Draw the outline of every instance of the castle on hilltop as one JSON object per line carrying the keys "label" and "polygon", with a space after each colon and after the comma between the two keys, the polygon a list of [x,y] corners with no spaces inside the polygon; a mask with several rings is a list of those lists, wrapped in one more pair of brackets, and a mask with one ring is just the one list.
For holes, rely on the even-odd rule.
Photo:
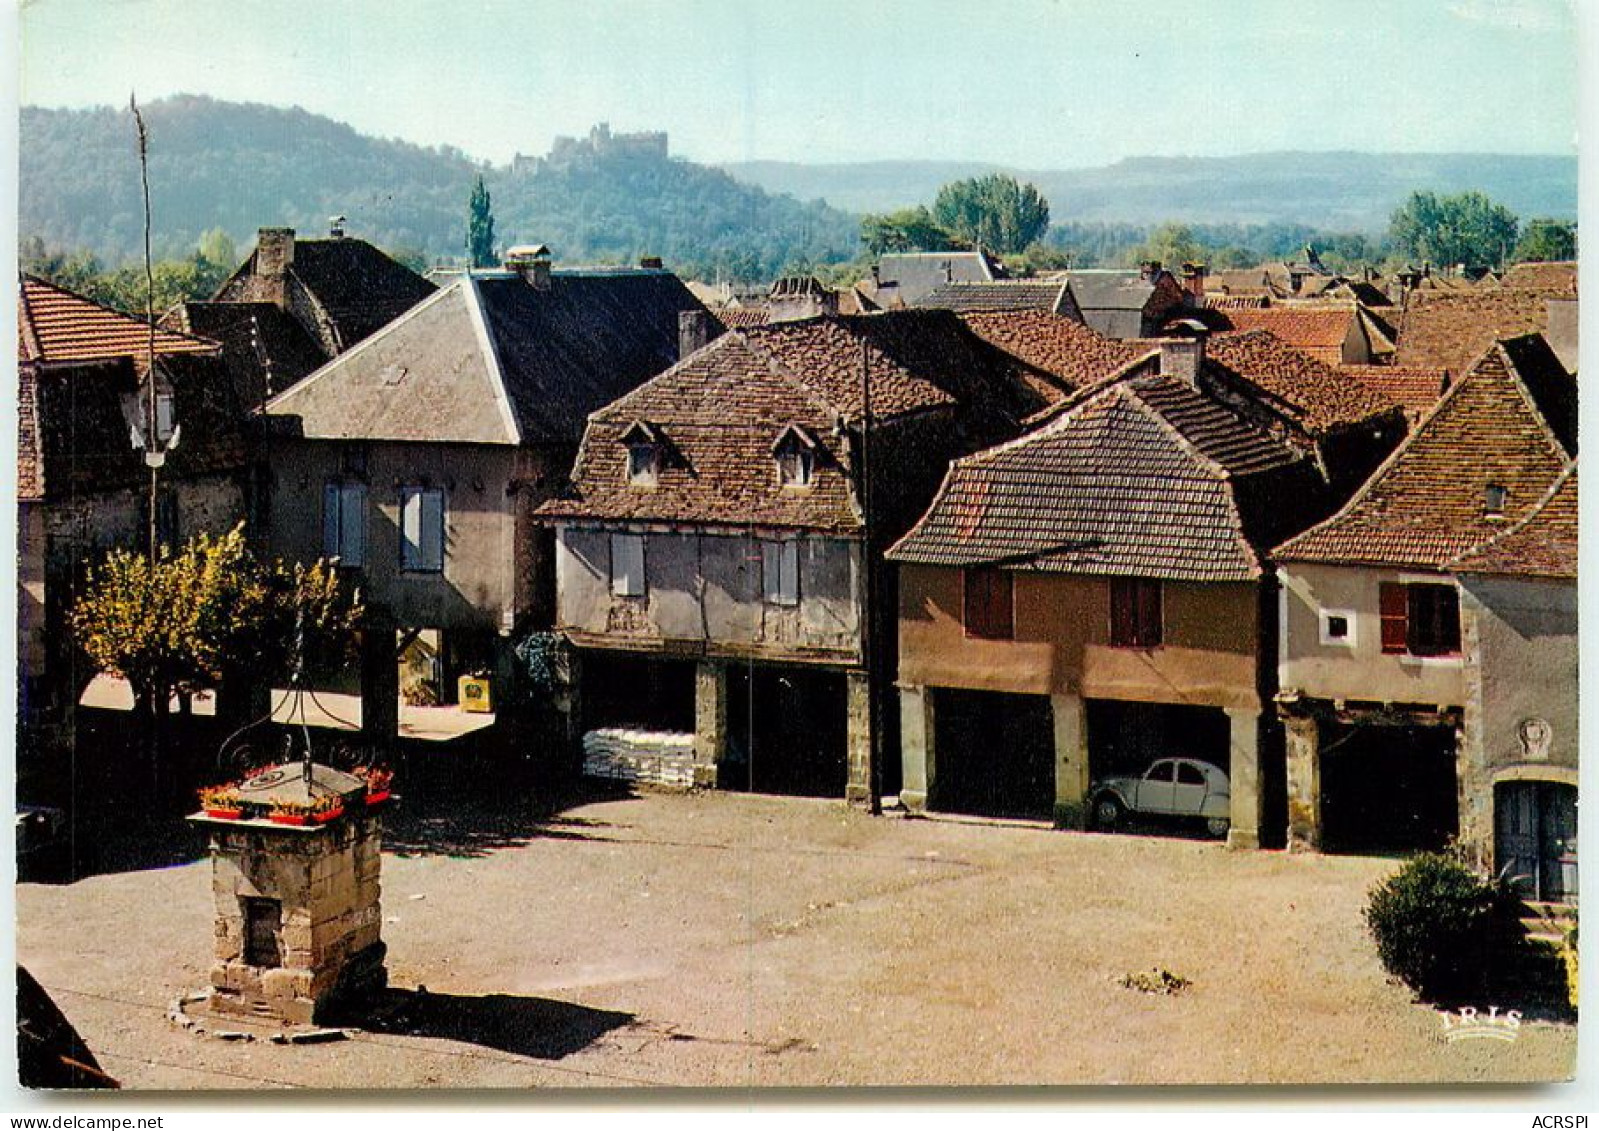
{"label": "castle on hilltop", "polygon": [[546,166],[555,169],[589,168],[603,160],[624,159],[665,159],[668,154],[668,135],[664,130],[613,134],[608,123],[602,122],[592,127],[586,139],[560,135],[555,138],[548,154],[543,157],[518,153],[513,157],[512,170],[514,175],[531,174]]}

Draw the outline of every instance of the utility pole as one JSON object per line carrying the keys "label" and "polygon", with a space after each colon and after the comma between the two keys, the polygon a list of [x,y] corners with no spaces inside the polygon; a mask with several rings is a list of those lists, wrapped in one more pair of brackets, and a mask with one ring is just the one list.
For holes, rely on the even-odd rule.
{"label": "utility pole", "polygon": [[147,339],[143,436],[135,438],[135,447],[142,448],[149,473],[147,527],[148,559],[153,569],[159,555],[158,520],[158,475],[168,451],[176,447],[179,439],[179,428],[175,424],[169,437],[159,436],[159,403],[156,368],[156,326],[154,305],[155,297],[153,276],[151,203],[148,174],[147,129],[134,95],[130,93],[130,108],[136,123],[144,215],[143,246],[146,281],[146,309]]}
{"label": "utility pole", "polygon": [[876,668],[878,652],[877,645],[878,618],[877,568],[873,535],[873,498],[870,456],[872,413],[869,346],[863,335],[861,342],[862,415],[860,452],[863,525],[864,604],[862,654],[867,686],[868,765],[867,776],[869,810],[874,816],[881,813],[881,774],[879,690]]}

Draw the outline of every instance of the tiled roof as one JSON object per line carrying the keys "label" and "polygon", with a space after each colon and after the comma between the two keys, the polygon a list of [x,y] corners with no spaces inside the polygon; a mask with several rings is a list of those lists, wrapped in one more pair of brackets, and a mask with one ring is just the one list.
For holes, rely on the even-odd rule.
{"label": "tiled roof", "polygon": [[1453,377],[1465,371],[1499,339],[1543,331],[1548,327],[1547,295],[1531,290],[1503,286],[1486,290],[1415,291],[1409,294],[1402,313],[1393,318],[1399,333],[1394,363],[1403,366],[1447,369]]}
{"label": "tiled roof", "polygon": [[916,306],[938,308],[960,312],[1037,310],[1059,312],[1063,299],[1069,292],[1064,282],[1026,279],[988,282],[954,282],[943,284],[918,301]]}
{"label": "tiled roof", "polygon": [[268,403],[267,412],[308,438],[350,438],[505,444],[578,442],[590,413],[668,367],[677,357],[680,312],[704,309],[673,274],[654,269],[552,271],[549,289],[541,291],[509,271],[466,275]]}
{"label": "tiled roof", "polygon": [[1499,344],[1450,390],[1430,414],[1339,513],[1277,549],[1283,560],[1404,566],[1434,569],[1504,529],[1504,518],[1489,517],[1485,510],[1486,487],[1493,484],[1508,490],[1507,515],[1519,515],[1542,495],[1574,453],[1560,437],[1574,422],[1575,384],[1560,371],[1566,387],[1563,391],[1540,358],[1549,352],[1537,338]]}
{"label": "tiled roof", "polygon": [[1229,328],[1240,331],[1266,330],[1288,344],[1330,365],[1338,365],[1342,361],[1344,343],[1350,331],[1350,323],[1358,316],[1353,306],[1335,305],[1296,305],[1259,308],[1228,308],[1222,313]]}
{"label": "tiled roof", "polygon": [[1418,420],[1434,406],[1446,390],[1448,383],[1448,372],[1442,369],[1383,365],[1342,365],[1338,370],[1350,376],[1387,399],[1402,406],[1410,420]]}
{"label": "tiled roof", "polygon": [[764,325],[769,321],[770,311],[764,305],[759,307],[745,308],[723,307],[714,311],[713,316],[727,328],[743,328]]}
{"label": "tiled roof", "polygon": [[1072,389],[1079,389],[1102,380],[1115,370],[1149,351],[1146,346],[1107,338],[1073,319],[1043,311],[967,313],[962,319],[977,335],[1005,352],[1053,375]]}
{"label": "tiled roof", "polygon": [[1575,460],[1561,474],[1549,491],[1524,517],[1492,539],[1465,552],[1450,563],[1450,569],[1456,573],[1523,576],[1543,578],[1575,579],[1577,575],[1579,514],[1577,466]]}
{"label": "tiled roof", "polygon": [[1214,310],[1229,311],[1263,309],[1270,306],[1270,299],[1265,293],[1255,294],[1207,293],[1204,297],[1204,308]]}
{"label": "tiled roof", "polygon": [[883,254],[879,259],[878,274],[880,285],[892,288],[899,301],[911,305],[942,284],[953,281],[980,282],[1007,277],[1003,266],[988,253],[977,251],[947,251],[939,252]]}
{"label": "tiled roof", "polygon": [[[148,321],[117,311],[34,276],[22,276],[18,302],[19,334],[19,360],[48,364],[59,364],[145,356],[150,344]],[[220,348],[216,342],[157,328],[154,347],[158,356],[179,353],[215,353]]]}
{"label": "tiled roof", "polygon": [[1318,435],[1367,422],[1395,412],[1396,406],[1391,400],[1344,373],[1289,346],[1265,330],[1212,335],[1206,342],[1206,364],[1263,391],[1287,409],[1308,432]]}
{"label": "tiled roof", "polygon": [[1578,264],[1573,261],[1559,262],[1530,262],[1517,264],[1508,269],[1500,279],[1501,287],[1531,290],[1554,297],[1562,296],[1573,297],[1578,294]]}
{"label": "tiled roof", "polygon": [[[731,523],[828,530],[854,530],[860,526],[846,477],[847,449],[835,428],[841,418],[858,420],[863,412],[863,363],[870,376],[872,418],[877,422],[939,408],[968,408],[1017,420],[1043,403],[1028,379],[1039,376],[971,334],[952,313],[920,309],[861,316],[826,316],[731,332],[593,415],[585,435],[569,494],[539,508],[545,516],[694,523]],[[792,424],[817,443],[818,459],[813,485],[804,489],[784,488],[777,480],[772,444]],[[645,422],[671,448],[653,489],[633,486],[627,480],[623,437],[636,422]]]}
{"label": "tiled roof", "polygon": [[1290,473],[1307,463],[1298,453],[1184,383],[1169,377],[1142,376],[1118,381],[1092,393],[1066,413],[1026,436],[955,462],[927,515],[888,554],[894,561],[951,566],[993,564],[1055,572],[1143,576],[1192,581],[1245,581],[1260,574],[1260,560],[1245,531],[1252,524],[1241,508],[1259,505],[1270,492],[1235,494],[1235,487],[1255,473]]}

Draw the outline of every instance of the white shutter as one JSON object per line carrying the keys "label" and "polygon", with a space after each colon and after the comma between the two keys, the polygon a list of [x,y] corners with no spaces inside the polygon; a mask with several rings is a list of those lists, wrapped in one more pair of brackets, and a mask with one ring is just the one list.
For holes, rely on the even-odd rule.
{"label": "white shutter", "polygon": [[612,534],[611,539],[611,566],[612,590],[615,595],[628,597],[641,596],[645,593],[643,542],[642,536],[630,534]]}
{"label": "white shutter", "polygon": [[421,543],[422,569],[442,571],[444,562],[444,498],[442,489],[433,489],[422,492]]}
{"label": "white shutter", "polygon": [[344,565],[358,568],[364,566],[364,545],[366,498],[365,484],[347,482],[340,491],[339,517],[339,536],[340,556]]}
{"label": "white shutter", "polygon": [[421,526],[421,491],[415,488],[403,488],[401,494],[402,569],[413,570],[419,568],[420,560]]}
{"label": "white shutter", "polygon": [[158,441],[164,443],[170,439],[174,430],[174,399],[172,393],[158,393],[156,397],[156,432]]}
{"label": "white shutter", "polygon": [[331,481],[324,484],[323,511],[323,555],[327,557],[341,556],[340,540],[342,527],[340,510],[341,500],[340,486],[336,483]]}

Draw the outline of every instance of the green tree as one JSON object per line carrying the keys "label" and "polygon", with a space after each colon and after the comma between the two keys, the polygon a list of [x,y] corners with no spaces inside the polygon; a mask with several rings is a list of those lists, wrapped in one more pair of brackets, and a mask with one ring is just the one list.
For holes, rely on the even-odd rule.
{"label": "green tree", "polygon": [[221,273],[224,280],[239,263],[239,256],[235,242],[225,229],[218,227],[214,227],[201,234],[198,243],[198,258]]}
{"label": "green tree", "polygon": [[491,198],[481,175],[478,175],[469,203],[469,215],[466,245],[470,267],[478,268],[494,266],[497,262],[494,250],[495,237]]}
{"label": "green tree", "polygon": [[1168,222],[1157,227],[1145,242],[1133,250],[1133,262],[1159,261],[1166,268],[1176,272],[1184,262],[1208,262],[1206,250],[1196,238],[1193,229],[1185,224]]}
{"label": "green tree", "polygon": [[1402,207],[1392,215],[1389,233],[1390,241],[1402,254],[1443,266],[1465,265],[1470,266],[1503,265],[1517,241],[1518,219],[1511,211],[1479,192],[1467,192],[1451,196],[1419,191],[1413,193]]}
{"label": "green tree", "polygon": [[1015,178],[1001,173],[950,183],[939,190],[931,213],[937,224],[958,236],[1003,254],[1020,253],[1044,234],[1049,225],[1049,205],[1034,185],[1019,183]]}
{"label": "green tree", "polygon": [[1517,262],[1558,262],[1575,260],[1577,256],[1577,227],[1575,223],[1547,218],[1536,218],[1529,221],[1515,250],[1513,259]]}
{"label": "green tree", "polygon": [[917,206],[890,213],[865,215],[861,221],[861,240],[867,251],[876,257],[885,253],[952,250],[962,243],[950,232],[937,224],[926,206]]}

